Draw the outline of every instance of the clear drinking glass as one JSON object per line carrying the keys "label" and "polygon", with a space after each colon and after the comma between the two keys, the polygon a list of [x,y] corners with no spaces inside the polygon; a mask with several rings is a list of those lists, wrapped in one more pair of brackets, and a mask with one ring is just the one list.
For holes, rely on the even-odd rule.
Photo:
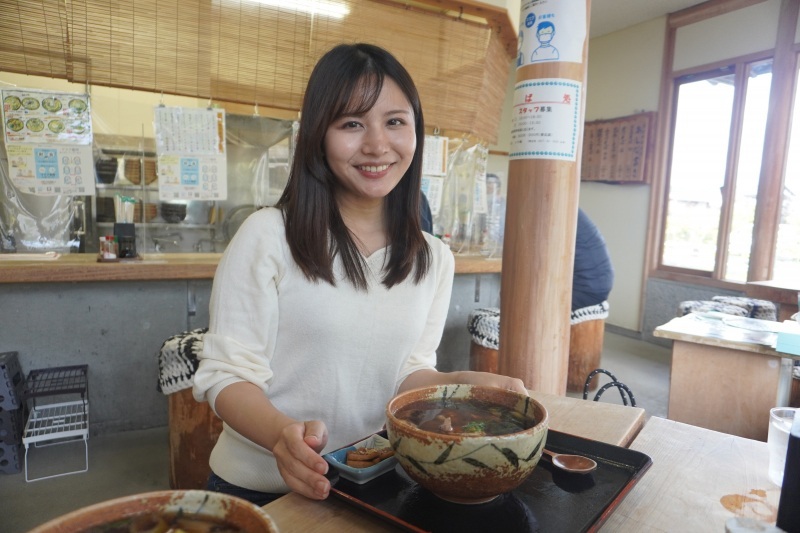
{"label": "clear drinking glass", "polygon": [[796,410],[797,409],[776,407],[770,410],[770,423],[768,431],[769,467],[769,479],[778,486],[782,485],[786,457],[788,445],[789,433],[791,429]]}

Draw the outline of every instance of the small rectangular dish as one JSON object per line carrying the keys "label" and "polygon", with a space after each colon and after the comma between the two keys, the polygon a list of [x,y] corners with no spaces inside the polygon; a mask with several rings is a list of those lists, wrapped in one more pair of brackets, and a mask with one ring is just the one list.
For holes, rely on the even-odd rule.
{"label": "small rectangular dish", "polygon": [[340,477],[358,484],[363,484],[376,478],[381,475],[394,469],[397,462],[396,457],[389,457],[372,466],[364,468],[356,468],[346,465],[346,459],[347,453],[361,447],[381,449],[390,447],[389,441],[383,436],[379,434],[374,434],[366,438],[353,444],[323,455],[323,458],[333,467],[338,471]]}

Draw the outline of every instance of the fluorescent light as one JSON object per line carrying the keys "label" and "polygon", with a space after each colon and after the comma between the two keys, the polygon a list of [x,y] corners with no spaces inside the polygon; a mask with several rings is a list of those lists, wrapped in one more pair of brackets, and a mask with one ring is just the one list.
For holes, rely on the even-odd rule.
{"label": "fluorescent light", "polygon": [[349,9],[344,3],[331,0],[254,0],[258,3],[285,9],[300,11],[311,14],[333,18],[340,19],[349,14]]}

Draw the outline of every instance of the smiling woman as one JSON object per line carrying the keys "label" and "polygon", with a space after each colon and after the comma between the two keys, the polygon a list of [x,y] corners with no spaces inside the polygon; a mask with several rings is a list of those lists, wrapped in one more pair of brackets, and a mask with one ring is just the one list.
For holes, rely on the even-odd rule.
{"label": "smiling woman", "polygon": [[208,489],[235,494],[262,505],[291,490],[317,500],[329,496],[328,464],[321,455],[378,432],[384,424],[384,406],[399,391],[443,383],[472,383],[526,393],[521,380],[474,372],[441,373],[436,370],[437,352],[447,317],[453,281],[454,258],[446,244],[421,230],[419,210],[424,124],[419,95],[408,71],[387,50],[368,44],[338,45],[323,55],[311,75],[305,95],[289,179],[277,206],[258,210],[244,221],[224,253],[215,276],[210,303],[210,321],[194,382],[194,398],[208,401],[226,424],[211,454]]}

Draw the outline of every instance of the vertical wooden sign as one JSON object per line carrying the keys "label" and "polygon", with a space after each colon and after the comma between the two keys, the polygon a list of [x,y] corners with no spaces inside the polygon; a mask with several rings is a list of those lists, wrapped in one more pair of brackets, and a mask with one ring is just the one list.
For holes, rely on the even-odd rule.
{"label": "vertical wooden sign", "polygon": [[522,379],[530,390],[565,395],[568,365],[572,279],[577,218],[583,126],[590,0],[522,0],[516,78],[512,125],[501,291],[501,322],[499,350],[499,372]]}

